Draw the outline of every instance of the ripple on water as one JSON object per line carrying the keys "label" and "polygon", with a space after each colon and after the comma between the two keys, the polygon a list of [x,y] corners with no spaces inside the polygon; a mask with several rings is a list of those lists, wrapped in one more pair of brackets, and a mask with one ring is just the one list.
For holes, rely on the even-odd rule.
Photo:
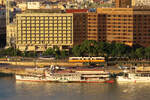
{"label": "ripple on water", "polygon": [[11,78],[6,79],[0,78],[0,100],[150,100],[150,86],[149,84],[141,83],[136,83],[130,84],[126,83],[124,84],[120,84],[114,83],[114,84],[94,83],[56,83],[32,82],[16,82]]}

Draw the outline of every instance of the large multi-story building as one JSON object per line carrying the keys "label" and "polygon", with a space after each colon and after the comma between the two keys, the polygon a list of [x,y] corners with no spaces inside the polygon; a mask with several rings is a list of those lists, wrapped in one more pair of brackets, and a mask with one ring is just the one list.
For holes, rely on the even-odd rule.
{"label": "large multi-story building", "polygon": [[[62,49],[65,48],[69,48],[73,46],[74,45],[80,44],[85,40],[93,40],[107,42],[114,42],[126,44],[131,46],[135,44],[137,44],[141,45],[145,47],[150,46],[150,9],[125,8],[99,8],[98,7],[97,12],[76,12],[76,11],[72,13],[69,11],[69,13],[27,13],[17,14],[16,18],[16,22],[15,26],[9,26],[12,31],[8,32],[11,34],[12,32],[12,35],[7,34],[11,39],[6,39],[13,44],[12,39],[16,40],[15,41],[16,45],[16,47],[22,51],[35,51],[33,50],[39,51],[43,51],[50,47],[58,46]],[[15,28],[13,30],[13,27],[17,27]],[[11,38],[13,36],[16,38]]]}
{"label": "large multi-story building", "polygon": [[16,23],[10,23],[12,24],[8,24],[7,27],[6,41],[7,45],[6,43],[6,47],[15,47],[16,43],[16,31],[17,33],[16,28]]}
{"label": "large multi-story building", "polygon": [[101,39],[98,40],[105,40],[109,42],[116,42],[123,43],[129,45],[139,44],[146,47],[150,45],[150,9],[143,9],[125,8],[98,8],[97,11],[99,22],[101,22],[99,25],[102,27],[98,27],[99,33],[98,33],[101,38]]}
{"label": "large multi-story building", "polygon": [[129,0],[115,0],[115,4],[116,8],[127,8],[131,7],[131,2],[133,1]]}
{"label": "large multi-story building", "polygon": [[87,28],[88,22],[87,15],[88,15],[87,11],[88,13],[88,9],[66,9],[66,13],[73,13],[73,38],[74,44],[73,45],[81,44],[83,41],[87,39],[87,30],[88,26]]}
{"label": "large multi-story building", "polygon": [[[146,47],[149,46],[150,46],[150,35],[149,37],[150,32],[149,27],[150,29],[150,13],[149,9],[144,9],[126,8],[99,8],[98,7],[97,12],[92,12],[84,13],[85,14],[83,18],[83,13],[77,13],[75,14],[74,12],[74,44],[80,44],[85,40],[93,40],[107,42],[114,42],[126,44],[131,46],[135,44],[139,44]],[[83,23],[84,21],[84,25]]]}
{"label": "large multi-story building", "polygon": [[135,44],[139,44],[145,47],[146,47],[150,46],[150,9],[133,9],[133,36],[134,42]]}
{"label": "large multi-story building", "polygon": [[2,9],[0,11],[0,48],[5,46],[6,42],[5,43],[6,39],[6,18],[5,11],[6,10]]}
{"label": "large multi-story building", "polygon": [[150,6],[150,0],[132,0],[132,6]]}
{"label": "large multi-story building", "polygon": [[73,28],[74,26],[73,31],[74,29],[73,33],[74,39],[73,37],[74,41],[74,45],[80,44],[85,40],[87,39],[87,34],[88,36],[87,31],[87,27],[88,29],[87,24],[88,26],[87,22],[88,24],[87,19],[87,13],[73,13],[73,17],[74,15],[73,19],[74,23],[73,21]]}
{"label": "large multi-story building", "polygon": [[71,47],[73,44],[73,14],[67,13],[64,14],[60,13],[25,13],[21,14],[17,14],[16,17],[16,32],[17,30],[16,37],[16,47],[22,51],[43,51],[50,47],[58,46],[61,49],[66,48],[64,49]]}
{"label": "large multi-story building", "polygon": [[88,40],[93,40],[98,41],[98,22],[97,17],[98,19],[97,14],[96,12],[89,12],[88,15],[88,26],[87,30],[88,28],[87,37]]}

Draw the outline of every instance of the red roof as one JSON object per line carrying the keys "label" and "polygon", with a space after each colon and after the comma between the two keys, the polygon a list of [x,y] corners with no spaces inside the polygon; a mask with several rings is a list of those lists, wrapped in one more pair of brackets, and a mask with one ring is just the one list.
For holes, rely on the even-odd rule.
{"label": "red roof", "polygon": [[88,9],[66,9],[66,13],[77,13],[84,12],[88,12]]}

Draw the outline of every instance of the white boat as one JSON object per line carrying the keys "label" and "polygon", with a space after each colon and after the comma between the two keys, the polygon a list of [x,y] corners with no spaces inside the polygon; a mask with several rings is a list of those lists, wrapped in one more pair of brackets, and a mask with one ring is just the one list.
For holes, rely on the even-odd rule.
{"label": "white boat", "polygon": [[121,76],[117,76],[117,80],[116,78],[117,82],[121,83],[119,82],[150,82],[150,73],[126,73],[126,75]]}
{"label": "white boat", "polygon": [[103,70],[97,70],[85,69],[72,71],[71,69],[71,71],[63,70],[58,70],[54,68],[50,68],[50,70],[44,70],[44,73],[41,75],[36,74],[38,75],[29,74],[31,75],[16,75],[16,80],[19,81],[39,81],[56,82],[71,82],[88,83],[112,83],[115,81],[110,79],[110,74],[107,72]]}
{"label": "white boat", "polygon": [[51,81],[46,78],[42,76],[37,76],[39,75],[35,76],[37,75],[15,75],[16,80],[19,81],[36,81],[40,82],[47,81]]}

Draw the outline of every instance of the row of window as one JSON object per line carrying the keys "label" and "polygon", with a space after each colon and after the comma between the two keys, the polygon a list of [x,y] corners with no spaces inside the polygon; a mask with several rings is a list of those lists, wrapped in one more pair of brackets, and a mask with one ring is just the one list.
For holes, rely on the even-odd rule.
{"label": "row of window", "polygon": [[45,35],[43,34],[47,35],[45,34],[49,35],[53,35],[54,34],[59,35],[72,34],[72,31],[21,31],[23,32],[19,31],[18,30],[18,34],[32,34],[30,35],[34,34],[32,35],[36,34],[40,34],[43,35],[41,34]]}
{"label": "row of window", "polygon": [[106,18],[106,16],[109,17],[150,17],[150,15],[104,15]]}
{"label": "row of window", "polygon": [[112,39],[133,39],[130,37],[112,37]]}
{"label": "row of window", "polygon": [[51,21],[47,22],[43,21],[31,21],[33,22],[28,21],[26,22],[21,22],[19,23],[18,21],[18,24],[60,24],[58,23],[63,24],[68,24],[73,22],[71,21]]}
{"label": "row of window", "polygon": [[21,16],[21,19],[72,19],[72,16],[34,16],[36,17],[32,16]]}
{"label": "row of window", "polygon": [[36,38],[47,39],[51,38],[49,39],[57,39],[57,38],[61,39],[65,39],[69,38],[69,39],[73,37],[71,36],[46,36],[48,37],[44,36],[24,36],[26,35],[23,36],[19,35],[16,37],[21,38]]}
{"label": "row of window", "polygon": [[60,43],[58,44],[71,44],[73,42],[71,41],[28,41],[24,40],[26,41],[17,41],[18,44],[22,44],[31,43],[36,44],[34,43],[39,44],[46,44],[47,43],[56,44]]}
{"label": "row of window", "polygon": [[29,33],[33,31],[38,33],[38,32],[42,33],[40,32],[44,33],[42,32],[48,32],[52,33],[55,32],[53,33],[57,32],[56,33],[60,31],[63,32],[63,31],[69,33],[73,30],[70,28],[57,29],[57,28],[46,29],[42,28],[38,29],[40,28],[33,29],[21,28],[23,29],[19,28],[18,31],[23,32],[21,31],[25,32],[25,31]]}
{"label": "row of window", "polygon": [[123,33],[106,33],[109,35],[127,35],[128,36],[133,34]]}
{"label": "row of window", "polygon": [[41,30],[39,29],[47,30],[52,29],[50,30],[57,29],[62,29],[60,30],[65,29],[73,29],[71,28],[73,27],[69,26],[63,25],[65,26],[53,26],[47,27],[49,26],[45,27],[39,26],[29,27],[31,26],[25,27],[27,26],[23,27],[22,25],[22,27],[18,27],[18,29],[22,30],[21,29],[31,30],[29,29],[34,29]]}
{"label": "row of window", "polygon": [[73,41],[70,39],[47,39],[43,40],[45,39],[38,39],[40,38],[33,39],[35,38],[31,39],[30,38],[28,39],[18,39],[18,41]]}

